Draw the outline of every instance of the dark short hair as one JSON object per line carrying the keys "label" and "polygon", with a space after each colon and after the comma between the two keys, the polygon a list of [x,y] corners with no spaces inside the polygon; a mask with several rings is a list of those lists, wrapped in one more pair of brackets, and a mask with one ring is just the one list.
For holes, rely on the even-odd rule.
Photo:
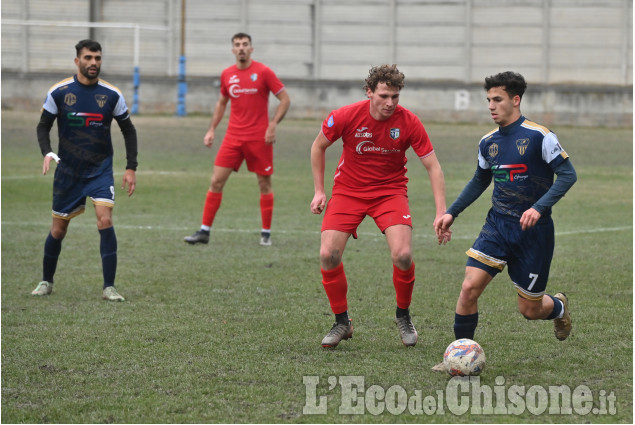
{"label": "dark short hair", "polygon": [[238,39],[247,38],[251,44],[252,40],[251,37],[249,34],[242,32],[241,32],[234,34],[231,40],[232,44],[235,39]]}
{"label": "dark short hair", "polygon": [[527,83],[522,75],[518,73],[510,71],[506,71],[498,74],[487,77],[485,79],[484,89],[487,91],[494,87],[504,87],[504,90],[512,97],[518,95],[521,99],[527,87]]}
{"label": "dark short hair", "polygon": [[78,42],[75,47],[77,57],[79,57],[81,51],[85,48],[92,52],[102,51],[101,44],[96,41],[88,39],[85,39]]}
{"label": "dark short hair", "polygon": [[391,65],[385,64],[384,65],[372,67],[369,71],[369,75],[365,80],[364,90],[370,89],[373,93],[375,91],[379,83],[384,83],[388,86],[398,88],[400,91],[404,86],[405,75],[399,71],[396,64]]}

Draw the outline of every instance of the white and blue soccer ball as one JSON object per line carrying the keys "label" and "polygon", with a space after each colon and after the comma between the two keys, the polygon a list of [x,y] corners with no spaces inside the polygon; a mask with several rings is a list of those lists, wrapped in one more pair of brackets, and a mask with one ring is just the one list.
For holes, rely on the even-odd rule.
{"label": "white and blue soccer ball", "polygon": [[451,343],[447,348],[444,354],[443,363],[447,372],[452,376],[477,376],[483,371],[486,361],[485,353],[481,346],[476,342],[470,339],[459,339]]}

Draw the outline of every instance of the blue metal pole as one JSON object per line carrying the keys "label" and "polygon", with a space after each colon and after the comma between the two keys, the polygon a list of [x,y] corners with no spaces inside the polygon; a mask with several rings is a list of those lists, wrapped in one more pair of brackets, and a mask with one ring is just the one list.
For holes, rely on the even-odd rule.
{"label": "blue metal pole", "polygon": [[186,60],[185,55],[181,55],[179,59],[178,99],[177,106],[177,116],[186,116],[186,110],[185,99],[187,91],[187,85],[185,75],[186,75],[185,66]]}
{"label": "blue metal pole", "polygon": [[139,67],[135,65],[133,75],[133,99],[131,111],[131,114],[134,115],[138,114],[139,110],[139,93],[138,93],[140,82],[140,78]]}

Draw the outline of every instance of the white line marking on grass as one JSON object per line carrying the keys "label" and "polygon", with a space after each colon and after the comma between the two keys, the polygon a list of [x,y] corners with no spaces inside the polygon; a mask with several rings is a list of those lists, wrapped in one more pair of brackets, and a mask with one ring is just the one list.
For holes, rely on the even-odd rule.
{"label": "white line marking on grass", "polygon": [[[115,228],[157,231],[186,231],[194,229],[199,229],[195,226],[174,226],[152,225],[135,225],[115,223]],[[555,236],[566,236],[583,234],[615,232],[634,229],[632,225],[630,226],[608,227],[585,229],[570,231],[556,232]],[[260,228],[245,229],[217,228],[213,227],[211,232],[236,233],[260,233]],[[2,226],[49,226],[50,222],[26,222],[2,221]],[[314,231],[298,230],[278,230],[274,228],[273,234],[304,235],[310,234],[313,235],[320,234],[319,230]],[[463,236],[453,235],[452,239],[464,240],[475,239],[479,233],[480,229],[468,236]],[[82,223],[74,222],[71,227],[90,228],[96,228],[96,223]],[[383,236],[378,232],[358,232],[358,236],[371,237],[378,237]],[[420,234],[415,231],[413,238],[436,238],[436,235],[426,234]]]}
{"label": "white line marking on grass", "polygon": [[[187,171],[172,171],[150,170],[144,170],[135,172],[137,176],[180,176],[178,175],[187,176],[210,176],[212,172],[211,167],[210,170],[203,172],[199,171],[195,172]],[[26,180],[42,178],[50,179],[52,182],[54,171],[53,171],[46,175],[39,174],[17,175],[12,175],[2,176],[1,179],[6,181],[13,180]],[[255,178],[254,174],[250,172],[238,172],[232,174],[232,178]],[[277,175],[273,174],[276,180],[284,180],[291,179],[291,177]],[[124,172],[114,172],[113,176],[123,176]]]}

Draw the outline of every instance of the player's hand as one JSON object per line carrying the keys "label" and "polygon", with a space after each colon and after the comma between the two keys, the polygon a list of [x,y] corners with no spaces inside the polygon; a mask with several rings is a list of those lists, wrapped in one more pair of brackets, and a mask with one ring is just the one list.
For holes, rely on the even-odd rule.
{"label": "player's hand", "polygon": [[451,240],[452,231],[450,230],[450,226],[453,224],[454,218],[451,214],[445,214],[435,220],[433,224],[438,241],[439,245],[443,244],[444,245]]}
{"label": "player's hand", "polygon": [[315,214],[321,214],[325,207],[326,203],[326,197],[324,193],[316,193],[311,203],[310,208],[312,213]]}
{"label": "player's hand", "polygon": [[58,162],[60,161],[58,156],[52,152],[48,153],[50,154],[45,155],[44,160],[43,158],[42,175],[46,175],[50,168],[50,164],[51,160],[55,160],[56,163],[60,163]]}
{"label": "player's hand", "polygon": [[541,217],[541,215],[536,209],[530,208],[524,212],[520,219],[521,228],[523,232],[524,231],[534,226]]}
{"label": "player's hand", "polygon": [[130,196],[134,193],[136,185],[136,174],[134,170],[130,169],[126,169],[124,173],[122,185],[122,189],[126,190],[126,184],[127,186],[127,190],[128,196]]}
{"label": "player's hand", "polygon": [[274,144],[276,140],[276,128],[275,124],[270,123],[266,131],[265,136],[265,143],[268,144]]}
{"label": "player's hand", "polygon": [[209,148],[211,148],[213,144],[215,135],[213,129],[211,129],[205,134],[204,139],[204,145]]}

